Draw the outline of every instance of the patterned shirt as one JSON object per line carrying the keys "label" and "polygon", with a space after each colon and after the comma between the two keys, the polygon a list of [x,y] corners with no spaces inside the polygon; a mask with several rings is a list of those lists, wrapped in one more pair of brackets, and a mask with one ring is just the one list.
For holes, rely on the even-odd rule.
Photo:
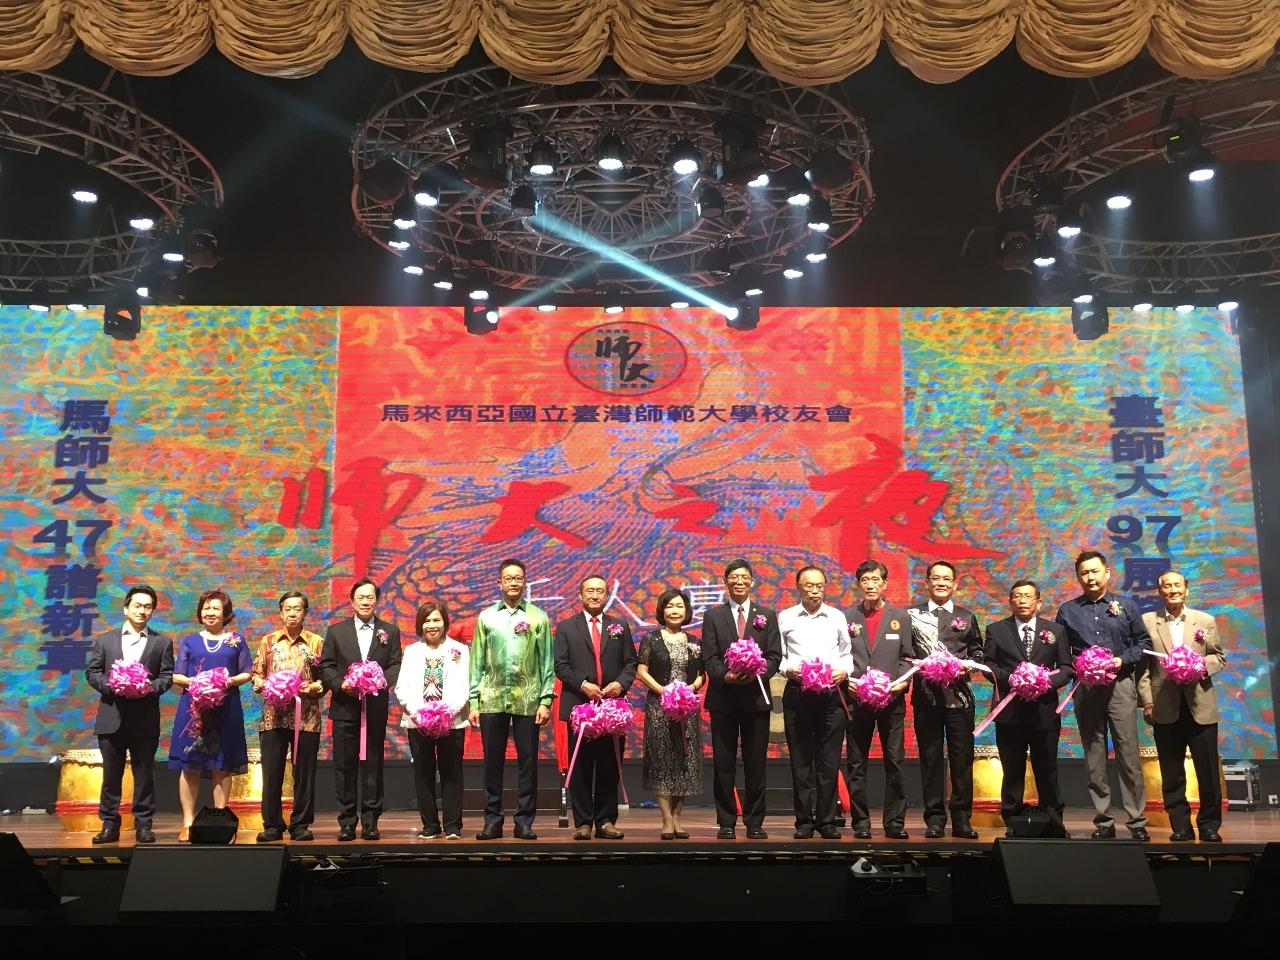
{"label": "patterned shirt", "polygon": [[514,610],[501,601],[482,611],[477,620],[470,651],[470,698],[472,708],[482,713],[503,713],[522,716],[533,716],[540,705],[550,707],[554,696],[554,656],[550,624],[545,612],[524,600]]}
{"label": "patterned shirt", "polygon": [[[290,644],[286,631],[281,628],[261,638],[252,668],[252,678],[264,679],[278,670],[295,669],[301,673],[305,684],[319,680],[319,659],[324,638],[303,629],[297,639]],[[295,710],[293,704],[276,710],[264,702],[259,730],[293,729]],[[319,733],[321,729],[321,695],[302,695],[302,731]]]}

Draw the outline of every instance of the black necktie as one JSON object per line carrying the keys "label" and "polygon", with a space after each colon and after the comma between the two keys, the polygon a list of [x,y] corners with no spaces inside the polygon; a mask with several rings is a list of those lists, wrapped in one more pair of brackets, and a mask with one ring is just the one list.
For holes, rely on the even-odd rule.
{"label": "black necktie", "polygon": [[1029,661],[1031,659],[1033,644],[1032,627],[1028,624],[1022,627],[1025,656]]}

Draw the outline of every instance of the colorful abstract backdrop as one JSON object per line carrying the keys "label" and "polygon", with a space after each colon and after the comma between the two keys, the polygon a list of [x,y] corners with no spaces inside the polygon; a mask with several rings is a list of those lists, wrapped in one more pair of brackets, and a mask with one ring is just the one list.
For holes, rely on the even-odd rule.
{"label": "colorful abstract backdrop", "polygon": [[[123,588],[144,581],[162,594],[156,625],[176,638],[195,629],[195,596],[217,585],[234,596],[238,630],[254,638],[275,625],[279,594],[300,587],[312,596],[311,629],[341,615],[351,580],[370,571],[383,585],[382,613],[411,633],[416,602],[426,594],[446,599],[464,639],[479,608],[497,600],[497,563],[511,555],[527,561],[530,598],[557,619],[573,612],[578,579],[599,570],[611,584],[610,611],[631,620],[637,636],[654,625],[653,602],[666,584],[688,588],[700,613],[723,599],[720,573],[728,558],[750,558],[764,604],[791,605],[794,570],[809,562],[829,570],[828,601],[845,608],[855,602],[852,568],[871,555],[890,567],[890,600],[910,605],[931,559],[946,558],[961,568],[960,600],[987,621],[1004,616],[1008,583],[1027,575],[1045,586],[1044,614],[1077,592],[1071,558],[1087,546],[1111,555],[1115,587],[1151,607],[1156,576],[1171,564],[1188,573],[1192,605],[1216,614],[1230,658],[1219,682],[1225,757],[1270,756],[1274,741],[1238,343],[1219,314],[1112,311],[1111,334],[1091,343],[1073,339],[1068,311],[1056,309],[764,309],[758,330],[734,333],[708,311],[507,310],[487,337],[468,336],[458,308],[151,308],[136,343],[114,343],[88,315],[0,308],[7,349],[0,356],[4,550],[0,604],[0,761],[45,760],[67,748],[90,747],[95,700],[82,675],[90,634],[120,624]],[[1074,720],[1067,719],[1063,749],[1079,756]],[[162,747],[166,748],[175,696],[168,696]],[[397,729],[391,751],[408,756]]]}

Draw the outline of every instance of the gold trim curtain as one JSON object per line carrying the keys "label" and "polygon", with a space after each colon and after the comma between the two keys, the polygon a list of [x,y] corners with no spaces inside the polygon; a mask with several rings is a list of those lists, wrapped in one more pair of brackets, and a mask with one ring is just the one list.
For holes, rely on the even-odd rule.
{"label": "gold trim curtain", "polygon": [[298,77],[314,74],[339,52],[349,35],[369,58],[395,68],[435,73],[452,68],[478,38],[492,60],[523,79],[565,84],[592,74],[607,55],[635,78],[664,84],[707,79],[730,61],[745,43],[770,73],[787,82],[806,85],[836,82],[868,64],[883,41],[899,62],[930,83],[957,80],[992,59],[1012,41],[1026,62],[1050,74],[1079,78],[1101,74],[1132,60],[1144,48],[1173,74],[1210,80],[1255,70],[1270,58],[1280,34],[1280,0],[0,0],[0,70],[42,70],[60,63],[79,41],[97,59],[132,75],[168,75],[192,64],[214,44],[231,62],[263,76]]}

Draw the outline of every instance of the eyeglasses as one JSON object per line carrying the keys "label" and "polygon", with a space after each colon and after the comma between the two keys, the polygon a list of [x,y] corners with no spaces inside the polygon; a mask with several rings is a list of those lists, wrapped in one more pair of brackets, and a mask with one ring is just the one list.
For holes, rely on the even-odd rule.
{"label": "eyeglasses", "polygon": [[523,576],[502,576],[500,582],[510,584],[524,583],[526,578]]}

